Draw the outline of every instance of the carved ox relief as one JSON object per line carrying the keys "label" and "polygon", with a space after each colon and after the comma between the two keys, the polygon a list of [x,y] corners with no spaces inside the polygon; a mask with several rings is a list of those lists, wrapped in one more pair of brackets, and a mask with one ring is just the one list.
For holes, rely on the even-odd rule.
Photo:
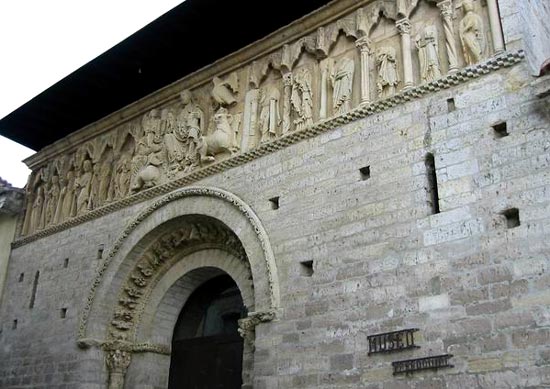
{"label": "carved ox relief", "polygon": [[103,207],[132,195],[186,176],[209,165],[269,144],[296,132],[305,131],[315,124],[393,96],[425,83],[433,83],[442,77],[479,62],[503,49],[496,0],[364,0],[362,5],[348,14],[299,37],[295,37],[266,55],[243,63],[242,67],[218,74],[209,82],[189,90],[180,91],[180,95],[162,106],[153,106],[138,116],[33,168],[27,187],[26,212],[20,235],[31,235]]}

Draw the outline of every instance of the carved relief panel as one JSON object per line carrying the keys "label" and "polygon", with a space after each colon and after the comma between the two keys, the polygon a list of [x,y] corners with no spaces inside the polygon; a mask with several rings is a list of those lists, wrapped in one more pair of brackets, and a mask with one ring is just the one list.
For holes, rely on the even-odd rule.
{"label": "carved relief panel", "polygon": [[464,67],[476,64],[504,50],[496,0],[364,0],[363,5],[349,14],[290,41],[267,54],[244,63],[240,68],[221,73],[206,82],[180,91],[173,99],[157,106],[152,106],[145,112],[39,166],[35,166],[27,184],[26,213],[20,234],[28,235],[64,222],[140,192],[183,177],[209,165],[269,144],[297,131],[303,131],[323,120],[346,114],[358,107],[391,97],[422,84],[433,82]]}

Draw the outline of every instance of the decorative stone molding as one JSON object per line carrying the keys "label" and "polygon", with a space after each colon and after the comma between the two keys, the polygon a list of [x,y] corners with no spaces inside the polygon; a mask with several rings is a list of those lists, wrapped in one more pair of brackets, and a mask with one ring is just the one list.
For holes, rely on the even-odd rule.
{"label": "decorative stone molding", "polygon": [[[251,208],[235,195],[217,188],[197,187],[190,187],[173,192],[156,201],[149,206],[130,222],[114,244],[113,247],[99,267],[81,316],[78,331],[79,346],[86,346],[91,344],[87,339],[86,329],[97,291],[113,259],[118,253],[126,240],[135,229],[154,212],[171,202],[188,197],[201,196],[216,198],[228,203],[239,211],[251,225],[261,247],[265,264],[266,278],[269,290],[269,303],[271,308],[275,313],[279,308],[280,300],[276,266],[268,237],[260,221]],[[186,226],[187,231],[177,231],[167,235],[165,240],[161,239],[151,246],[146,255],[134,265],[134,271],[130,273],[130,277],[124,289],[127,295],[120,296],[119,307],[114,309],[113,318],[110,325],[113,330],[110,334],[112,341],[127,341],[131,338],[119,335],[135,328],[136,318],[139,318],[140,312],[137,308],[142,307],[141,301],[146,291],[142,289],[147,285],[162,263],[167,261],[170,256],[170,244],[179,247],[191,241],[198,245],[188,249],[193,250],[205,248],[204,243],[211,247],[212,243],[204,240],[207,236],[223,237],[223,248],[234,247],[233,251],[235,256],[245,259],[246,256],[239,245],[236,249],[236,238],[227,232],[222,231],[218,228],[211,228],[207,231],[201,231],[195,226]],[[169,268],[170,263],[166,263],[164,267]],[[203,237],[195,240],[193,236]]]}
{"label": "decorative stone molding", "polygon": [[407,91],[403,91],[385,99],[368,104],[363,104],[353,109],[348,113],[322,121],[300,131],[295,131],[273,141],[262,145],[255,149],[245,152],[190,173],[173,181],[142,191],[123,199],[95,209],[90,212],[16,240],[12,245],[13,249],[26,244],[124,208],[159,196],[170,192],[180,187],[188,185],[207,177],[244,164],[260,157],[341,126],[346,123],[385,111],[405,102],[420,98],[427,94],[450,88],[494,71],[515,65],[525,59],[523,50],[510,52],[505,52],[483,62],[444,76],[437,80],[414,87]]}

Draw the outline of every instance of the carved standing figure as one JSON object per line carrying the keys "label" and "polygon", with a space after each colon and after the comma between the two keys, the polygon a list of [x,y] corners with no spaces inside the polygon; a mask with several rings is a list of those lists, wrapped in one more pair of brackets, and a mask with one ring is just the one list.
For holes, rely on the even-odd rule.
{"label": "carved standing figure", "polygon": [[184,164],[187,171],[200,165],[201,159],[201,150],[205,154],[203,138],[203,134],[205,122],[204,117],[204,113],[200,106],[194,102],[192,94],[189,90],[185,90],[180,93],[180,100],[183,106],[181,111],[178,115],[177,120],[177,138],[180,139],[184,146]]}
{"label": "carved standing figure", "polygon": [[421,76],[422,82],[431,82],[441,77],[440,65],[438,52],[438,39],[436,27],[433,24],[425,27],[423,31],[416,36],[416,46],[418,50],[420,63]]}
{"label": "carved standing figure", "polygon": [[480,61],[483,55],[485,44],[482,19],[474,10],[474,5],[472,0],[464,0],[462,4],[465,16],[462,19],[459,26],[459,31],[460,39],[462,44],[464,57],[467,65],[472,65]]}
{"label": "carved standing figure", "polygon": [[89,159],[85,159],[82,165],[83,170],[80,176],[76,181],[76,189],[78,193],[77,198],[77,204],[76,211],[77,215],[81,215],[86,212],[89,208],[91,191],[92,177],[93,179],[92,163]]}
{"label": "carved standing figure", "polygon": [[45,216],[44,220],[45,226],[52,224],[54,224],[57,207],[59,202],[60,189],[59,182],[59,178],[57,174],[52,175],[50,185],[46,195],[45,206]]}
{"label": "carved standing figure", "polygon": [[353,82],[354,68],[355,68],[353,59],[351,59],[344,57],[339,60],[335,65],[335,67],[331,75],[331,80],[333,91],[333,113],[340,115],[348,112],[351,108],[351,103]]}
{"label": "carved standing figure", "polygon": [[260,142],[265,143],[276,139],[277,133],[277,128],[281,123],[282,119],[280,114],[279,107],[280,93],[277,87],[273,85],[269,85],[260,90],[260,97],[259,102],[260,106],[259,125],[261,136]]}
{"label": "carved standing figure", "polygon": [[389,46],[379,47],[377,53],[378,75],[377,87],[380,97],[384,98],[395,94],[399,79],[397,71],[396,58],[396,53],[395,48]]}
{"label": "carved standing figure", "polygon": [[120,199],[126,196],[128,192],[130,186],[131,174],[131,159],[130,155],[123,153],[115,165],[115,170],[116,174],[114,182],[114,194],[115,198]]}
{"label": "carved standing figure", "polygon": [[63,221],[75,216],[75,175],[73,170],[69,170],[67,173],[65,183],[61,191],[61,195],[62,199],[61,208],[59,219],[59,222]]}
{"label": "carved standing figure", "polygon": [[311,74],[307,68],[300,68],[293,78],[293,82],[291,96],[291,102],[293,109],[298,116],[294,120],[297,130],[305,129],[313,124],[313,118],[312,114],[313,110],[313,104],[311,82]]}
{"label": "carved standing figure", "polygon": [[99,168],[99,178],[98,205],[112,200],[111,195],[111,189],[110,187],[113,168],[113,159],[111,155],[110,155],[103,159]]}
{"label": "carved standing figure", "polygon": [[35,193],[36,193],[32,207],[32,217],[30,227],[30,231],[36,231],[44,228],[44,216],[45,212],[44,207],[44,192],[43,185],[39,184],[37,188]]}
{"label": "carved standing figure", "polygon": [[186,126],[176,122],[174,114],[170,110],[167,114],[165,122],[165,128],[164,143],[166,148],[169,171],[173,174],[182,169],[185,157],[186,150]]}

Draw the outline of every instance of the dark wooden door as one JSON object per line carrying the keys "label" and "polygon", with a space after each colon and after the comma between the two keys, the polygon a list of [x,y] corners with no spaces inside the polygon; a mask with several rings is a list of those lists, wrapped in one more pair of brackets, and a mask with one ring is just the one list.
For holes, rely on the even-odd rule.
{"label": "dark wooden door", "polygon": [[169,389],[240,389],[241,385],[243,342],[242,338],[235,334],[228,335],[224,334],[176,341],[172,342],[172,353],[169,384]]}

